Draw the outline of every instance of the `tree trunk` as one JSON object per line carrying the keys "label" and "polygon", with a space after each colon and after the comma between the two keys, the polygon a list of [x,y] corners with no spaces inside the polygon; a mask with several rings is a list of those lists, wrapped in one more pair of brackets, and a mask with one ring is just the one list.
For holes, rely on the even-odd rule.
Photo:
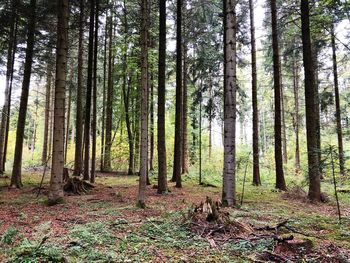
{"label": "tree trunk", "polygon": [[62,201],[63,197],[63,185],[62,187],[64,164],[64,154],[65,118],[65,101],[67,60],[68,40],[68,17],[69,13],[68,6],[68,0],[58,0],[58,6],[57,10],[58,14],[57,29],[57,40],[56,63],[56,74],[55,97],[54,122],[53,141],[52,164],[50,186],[48,198],[49,200],[49,204],[53,205]]}
{"label": "tree trunk", "polygon": [[295,57],[293,57],[293,75],[294,105],[295,111],[294,120],[295,140],[295,174],[299,174],[301,169],[300,164],[300,157],[299,128],[300,124],[299,107],[299,70],[295,60]]}
{"label": "tree trunk", "polygon": [[30,0],[30,9],[28,21],[27,39],[26,56],[24,64],[24,72],[22,86],[22,91],[20,101],[20,105],[17,125],[15,150],[13,166],[11,181],[11,186],[16,188],[22,187],[21,177],[22,159],[23,145],[24,133],[26,118],[29,91],[31,74],[32,67],[35,36],[36,14],[36,0]]}
{"label": "tree trunk", "polygon": [[66,128],[65,143],[65,147],[64,162],[66,165],[67,161],[67,157],[69,142],[70,128],[70,124],[71,106],[72,93],[73,79],[73,73],[74,67],[73,63],[72,63],[70,71],[70,78],[68,84],[68,106],[66,120]]}
{"label": "tree trunk", "polygon": [[212,75],[211,77],[212,72],[210,70],[209,75],[210,73],[209,80],[209,114],[208,118],[209,124],[208,130],[209,128],[209,136],[208,151],[208,155],[209,161],[211,160],[212,152],[212,130],[213,124],[212,126],[213,120],[213,88]]}
{"label": "tree trunk", "polygon": [[93,105],[92,120],[92,127],[91,125],[92,133],[92,155],[91,162],[90,181],[91,183],[95,183],[96,160],[96,150],[97,116],[97,81],[98,75],[97,77],[98,55],[98,38],[99,16],[99,0],[96,0],[95,21],[94,43],[94,53],[93,80],[93,92],[92,101]]}
{"label": "tree trunk", "polygon": [[336,115],[337,134],[338,140],[338,149],[340,174],[345,176],[345,166],[344,168],[345,163],[344,159],[343,142],[342,128],[341,119],[340,98],[339,92],[338,75],[337,59],[336,50],[335,35],[334,30],[334,26],[332,23],[331,32],[332,52],[333,66],[334,88],[335,97]]}
{"label": "tree trunk", "polygon": [[112,133],[112,126],[113,104],[113,21],[112,14],[111,12],[109,19],[109,47],[108,70],[108,78],[107,95],[106,118],[106,127],[105,140],[104,161],[104,170],[109,171],[111,170],[111,155]]}
{"label": "tree trunk", "polygon": [[236,31],[237,33],[236,24],[236,6],[237,2],[234,0],[224,0],[224,80],[224,162],[223,179],[222,200],[223,206],[234,206],[236,203],[236,175],[235,171],[236,163],[236,91],[237,87],[236,80]]}
{"label": "tree trunk", "polygon": [[270,0],[271,13],[272,33],[273,59],[274,81],[274,86],[275,118],[274,130],[275,148],[275,160],[276,182],[276,188],[284,191],[286,188],[283,169],[282,146],[282,138],[281,115],[281,89],[280,62],[279,49],[278,36],[277,17],[277,13],[276,0]]}
{"label": "tree trunk", "polygon": [[104,49],[103,68],[103,89],[102,108],[102,118],[101,137],[101,149],[100,166],[100,170],[103,171],[104,169],[104,159],[105,139],[105,121],[106,105],[105,107],[106,101],[106,86],[107,66],[107,48],[108,28],[108,23],[106,22],[105,26],[104,45]]}
{"label": "tree trunk", "polygon": [[82,164],[83,141],[83,108],[82,104],[83,104],[82,100],[83,91],[82,93],[83,77],[83,49],[84,27],[84,0],[80,0],[80,4],[79,27],[79,35],[78,58],[78,62],[77,93],[76,116],[76,135],[75,152],[74,171],[74,175],[77,176],[82,173],[82,168],[83,162]]}
{"label": "tree trunk", "polygon": [[138,202],[138,206],[144,208],[145,206],[145,195],[147,179],[148,168],[148,85],[147,81],[148,77],[148,16],[148,0],[142,0],[141,5],[141,13],[142,17],[141,28],[141,133],[140,156],[140,174],[139,185]]}
{"label": "tree trunk", "polygon": [[94,40],[94,30],[95,8],[95,0],[90,0],[90,11],[89,34],[88,57],[87,81],[86,98],[85,116],[84,131],[84,167],[83,176],[84,180],[89,180],[89,176],[90,152],[90,138],[91,108],[92,90],[93,82],[93,66]]}
{"label": "tree trunk", "polygon": [[153,72],[151,72],[150,83],[150,159],[149,166],[150,164],[149,170],[152,171],[154,170],[154,83]]}
{"label": "tree trunk", "polygon": [[[184,174],[188,174],[189,170],[188,149],[188,130],[187,126],[188,118],[188,89],[187,85],[188,73],[188,69],[187,48],[187,39],[184,40],[183,49],[183,98],[182,119],[182,127],[183,131],[182,138],[182,173]],[[184,10],[186,10],[186,8],[184,5]],[[186,25],[187,24],[185,24],[184,29]]]}
{"label": "tree trunk", "polygon": [[282,123],[282,136],[283,144],[282,142],[283,148],[283,163],[286,164],[288,163],[288,159],[287,144],[287,133],[285,115],[285,100],[283,83],[281,81],[280,89],[281,87],[281,105]]}
{"label": "tree trunk", "polygon": [[2,109],[0,129],[0,175],[5,171],[6,153],[7,143],[7,138],[6,134],[8,133],[9,116],[11,104],[12,82],[13,76],[13,72],[15,56],[17,43],[17,14],[18,0],[14,0],[16,1],[12,1],[12,7],[11,5],[12,13],[10,19],[10,28],[8,45],[7,58],[6,74],[5,97],[5,101]]}
{"label": "tree trunk", "polygon": [[254,13],[254,7],[253,0],[249,0],[250,20],[251,45],[251,55],[252,69],[251,67],[252,73],[252,100],[253,122],[253,185],[257,186],[261,185],[260,173],[259,156],[259,112],[258,107],[257,84],[257,73],[256,50],[255,32]]}
{"label": "tree trunk", "polygon": [[183,100],[182,77],[182,0],[177,0],[177,14],[176,25],[177,29],[176,36],[176,90],[175,129],[174,154],[173,170],[173,174],[172,181],[177,183],[176,184],[177,189],[182,187],[181,177],[182,167],[182,155],[183,127],[182,118]]}
{"label": "tree trunk", "polygon": [[166,0],[160,0],[159,3],[159,50],[158,73],[158,104],[157,135],[158,161],[158,188],[157,193],[162,194],[167,191],[167,169],[166,152],[165,129],[165,95],[166,91],[165,87],[166,83]]}
{"label": "tree trunk", "polygon": [[[44,134],[43,148],[42,155],[42,165],[46,165],[48,158],[47,152],[48,154],[48,141],[50,116],[50,112],[51,102],[50,104],[51,96],[52,71],[51,61],[48,61],[47,64],[47,76],[46,91],[45,96],[46,94],[45,109],[45,113]],[[49,53],[51,55],[51,50]],[[50,56],[49,55],[49,60],[51,56]]]}
{"label": "tree trunk", "polygon": [[309,0],[301,0],[301,12],[302,34],[303,54],[303,58],[305,77],[305,86],[306,120],[307,144],[308,155],[309,189],[309,199],[320,202],[321,198],[320,176],[319,169],[318,151],[317,138],[317,116],[318,114],[316,104],[317,104],[316,97],[316,88],[314,67],[314,63],[312,55],[309,15]]}

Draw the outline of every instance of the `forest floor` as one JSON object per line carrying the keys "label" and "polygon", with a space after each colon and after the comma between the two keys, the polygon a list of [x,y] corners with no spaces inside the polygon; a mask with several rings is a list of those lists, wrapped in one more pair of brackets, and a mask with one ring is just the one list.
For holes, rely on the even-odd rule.
{"label": "forest floor", "polygon": [[[177,189],[169,182],[170,192],[166,195],[158,195],[152,186],[147,187],[147,209],[136,208],[138,181],[137,176],[117,176],[102,174],[98,176],[96,186],[89,194],[78,196],[66,196],[64,203],[51,207],[46,204],[47,181],[45,180],[43,192],[37,199],[36,194],[42,173],[30,171],[23,175],[24,188],[8,190],[5,179],[0,181],[0,262],[268,262],[350,262],[350,210],[349,193],[340,194],[342,218],[341,225],[338,221],[336,205],[332,197],[328,203],[314,204],[307,201],[302,190],[294,188],[287,193],[277,192],[270,184],[255,188],[247,182],[243,205],[235,209],[224,209],[232,222],[236,222],[246,230],[233,235],[221,231],[224,227],[209,223],[192,222],[194,207],[204,201],[207,195],[214,200],[220,199],[221,188],[199,186],[192,180],[185,180],[183,189]],[[207,227],[213,227],[209,232]]]}

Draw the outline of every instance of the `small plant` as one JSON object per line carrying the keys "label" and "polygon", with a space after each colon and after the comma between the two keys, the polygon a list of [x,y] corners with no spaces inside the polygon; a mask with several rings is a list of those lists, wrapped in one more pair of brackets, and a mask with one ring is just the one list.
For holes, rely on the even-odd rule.
{"label": "small plant", "polygon": [[11,227],[8,228],[3,235],[1,239],[1,242],[5,244],[10,245],[13,243],[14,239],[17,235],[20,232],[17,229],[11,226]]}

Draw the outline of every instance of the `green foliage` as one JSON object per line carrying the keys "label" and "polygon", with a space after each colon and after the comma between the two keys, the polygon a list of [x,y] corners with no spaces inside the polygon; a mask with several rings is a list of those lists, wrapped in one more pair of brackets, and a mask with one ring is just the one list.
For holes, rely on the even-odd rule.
{"label": "green foliage", "polygon": [[18,234],[20,232],[17,229],[11,226],[3,234],[1,238],[1,243],[9,245],[11,245]]}

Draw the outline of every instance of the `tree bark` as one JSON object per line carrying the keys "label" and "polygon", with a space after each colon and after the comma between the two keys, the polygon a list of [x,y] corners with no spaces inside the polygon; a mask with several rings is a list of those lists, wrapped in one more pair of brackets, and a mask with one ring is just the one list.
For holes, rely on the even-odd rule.
{"label": "tree bark", "polygon": [[146,196],[145,195],[147,179],[148,168],[148,80],[148,16],[148,0],[142,0],[141,5],[141,13],[142,17],[141,28],[141,133],[140,156],[140,174],[139,183],[138,202],[138,206],[144,208]]}
{"label": "tree bark", "polygon": [[91,128],[92,132],[92,155],[91,162],[90,181],[91,183],[95,183],[96,160],[96,144],[97,134],[96,136],[97,130],[97,81],[98,75],[97,77],[98,55],[98,40],[99,18],[99,0],[96,0],[95,21],[94,44],[94,53],[93,80],[93,92],[92,101],[93,105],[92,120],[92,124]]}
{"label": "tree bark", "polygon": [[301,0],[301,15],[302,33],[303,55],[303,60],[305,76],[305,86],[306,120],[307,143],[308,157],[309,186],[309,198],[314,201],[321,201],[320,175],[319,170],[318,148],[317,141],[317,115],[319,114],[317,111],[316,88],[314,66],[314,62],[312,54],[310,31],[309,10],[309,0]]}
{"label": "tree bark", "polygon": [[275,148],[275,160],[276,182],[276,188],[282,190],[286,190],[286,186],[284,176],[283,166],[282,149],[282,138],[281,115],[281,91],[280,60],[279,49],[278,36],[277,17],[277,13],[276,0],[270,0],[271,15],[272,31],[273,61],[274,81],[274,86],[275,118],[274,130]]}
{"label": "tree bark", "polygon": [[92,90],[93,82],[93,70],[94,36],[94,30],[95,8],[95,0],[90,0],[90,11],[89,34],[88,57],[87,81],[86,98],[85,114],[84,133],[84,166],[83,177],[85,181],[90,179],[89,173],[90,155],[90,138],[91,108]]}
{"label": "tree bark", "polygon": [[105,107],[106,101],[106,91],[107,61],[107,47],[108,29],[108,25],[107,20],[105,26],[104,45],[104,49],[103,68],[103,84],[102,113],[102,118],[101,137],[101,149],[100,166],[100,170],[103,171],[104,169],[104,159],[105,139],[105,121],[106,105]]}
{"label": "tree bark", "polygon": [[237,2],[234,0],[224,0],[224,57],[224,138],[224,162],[223,179],[222,200],[223,206],[234,206],[236,203],[236,175],[235,171],[236,163],[236,91],[237,87],[236,80],[236,34],[237,30],[236,25],[236,6]]}
{"label": "tree bark", "polygon": [[344,159],[343,140],[342,128],[341,119],[340,98],[339,92],[338,75],[337,57],[336,52],[335,34],[334,31],[334,24],[332,24],[331,29],[332,54],[333,66],[334,89],[335,96],[336,116],[337,135],[338,143],[338,144],[339,166],[341,175],[345,175],[345,163]]}
{"label": "tree bark", "polygon": [[63,185],[64,155],[65,118],[65,103],[67,59],[68,43],[68,17],[69,13],[68,6],[68,0],[57,0],[58,6],[57,10],[58,14],[57,29],[57,40],[56,63],[56,74],[55,97],[54,122],[53,141],[52,164],[51,176],[49,194],[48,196],[49,204],[54,205],[63,200]]}
{"label": "tree bark", "polygon": [[[51,61],[48,61],[47,64],[47,81],[46,86],[45,113],[44,134],[43,148],[42,155],[42,165],[46,165],[48,158],[47,152],[48,154],[48,147],[49,127],[50,118],[51,98],[51,92],[52,72],[52,66]],[[51,50],[49,53],[51,55]],[[49,60],[51,56],[50,56],[49,55]]]}
{"label": "tree bark", "polygon": [[158,104],[157,135],[158,163],[158,188],[157,193],[162,194],[167,191],[167,169],[166,152],[165,129],[165,99],[166,87],[165,89],[166,81],[166,0],[160,0],[159,3],[159,50],[158,73]]}
{"label": "tree bark", "polygon": [[73,72],[74,68],[73,63],[72,63],[70,71],[70,78],[68,84],[68,106],[66,120],[66,126],[65,145],[64,162],[66,165],[67,161],[67,156],[69,143],[70,127],[70,123],[71,107],[72,93],[72,89],[73,83],[72,85],[73,79]]}
{"label": "tree bark", "polygon": [[7,142],[7,137],[9,120],[9,116],[11,104],[12,83],[13,75],[14,62],[15,56],[17,43],[17,21],[18,17],[17,16],[18,0],[12,1],[10,23],[10,28],[8,45],[7,58],[6,72],[5,97],[5,101],[2,109],[0,129],[0,175],[5,171],[6,154]]}
{"label": "tree bark", "polygon": [[25,124],[27,110],[29,90],[33,58],[34,47],[35,37],[36,13],[36,0],[30,0],[30,9],[28,21],[27,39],[26,56],[24,64],[24,72],[22,86],[22,91],[21,95],[19,112],[17,125],[15,150],[13,166],[11,181],[11,186],[19,188],[22,187],[21,174],[22,162],[23,144]]}
{"label": "tree bark", "polygon": [[80,0],[79,30],[78,63],[77,89],[77,93],[76,116],[76,135],[75,152],[74,171],[74,175],[77,176],[82,173],[82,166],[83,138],[83,111],[82,100],[83,70],[83,49],[84,27],[84,0]]}
{"label": "tree bark", "polygon": [[150,77],[150,155],[149,170],[152,171],[154,170],[154,120],[154,83],[153,72],[150,72],[151,76]]}
{"label": "tree bark", "polygon": [[301,169],[300,164],[300,152],[299,131],[300,122],[299,109],[299,70],[296,61],[295,57],[293,57],[293,80],[294,100],[294,106],[295,110],[294,119],[295,141],[295,174],[299,174]]}
{"label": "tree bark", "polygon": [[255,32],[254,13],[254,7],[253,0],[249,0],[250,20],[251,45],[251,55],[252,69],[251,67],[252,73],[252,100],[253,122],[253,185],[257,186],[261,185],[260,173],[259,156],[259,112],[258,107],[257,84],[257,73],[256,50]]}
{"label": "tree bark", "polygon": [[174,151],[173,174],[172,181],[177,183],[176,184],[177,189],[182,187],[181,177],[182,167],[182,151],[183,131],[182,114],[183,104],[182,71],[182,0],[177,0],[177,14],[176,25],[177,29],[176,36],[176,93],[175,126],[175,132]]}
{"label": "tree bark", "polygon": [[112,133],[112,129],[113,99],[113,45],[113,21],[112,14],[110,14],[109,21],[109,40],[108,75],[107,97],[106,116],[106,126],[105,139],[104,162],[104,170],[109,171],[111,170],[111,155]]}
{"label": "tree bark", "polygon": [[[183,98],[182,119],[182,127],[183,131],[182,136],[182,174],[188,174],[189,172],[188,148],[188,130],[187,126],[188,118],[188,88],[187,84],[188,74],[188,69],[187,48],[187,44],[186,33],[184,33],[185,37],[184,41],[183,42]],[[186,14],[186,9],[185,4],[183,10],[184,8],[184,10]],[[184,25],[184,30],[186,26],[186,22]]]}

